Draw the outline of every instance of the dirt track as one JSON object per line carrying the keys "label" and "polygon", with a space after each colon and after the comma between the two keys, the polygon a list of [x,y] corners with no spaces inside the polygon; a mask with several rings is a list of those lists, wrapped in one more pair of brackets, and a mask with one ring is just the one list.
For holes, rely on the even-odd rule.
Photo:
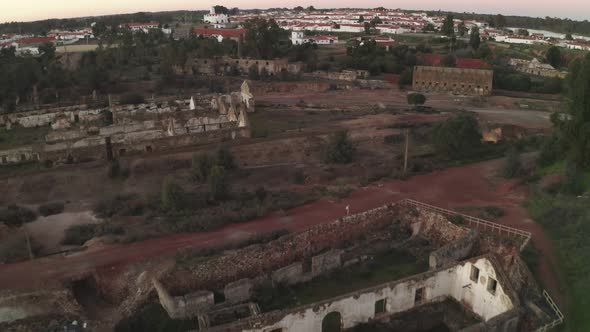
{"label": "dirt track", "polygon": [[550,242],[539,226],[529,219],[527,212],[521,205],[527,193],[525,188],[492,176],[501,165],[501,159],[467,166],[439,171],[424,175],[416,176],[406,181],[388,181],[373,185],[355,192],[349,197],[339,202],[323,200],[291,210],[285,215],[274,215],[244,223],[231,225],[216,231],[204,233],[182,234],[125,245],[111,245],[90,250],[66,257],[50,257],[37,260],[0,266],[0,284],[2,289],[37,287],[59,281],[67,281],[87,275],[98,269],[106,271],[155,256],[173,253],[182,248],[215,246],[235,241],[237,237],[279,229],[301,230],[322,222],[328,222],[344,215],[346,205],[350,205],[351,213],[359,212],[405,198],[411,198],[442,207],[451,208],[492,205],[502,207],[507,214],[497,222],[532,232],[534,244],[543,254],[538,273],[541,280],[560,305],[564,304],[563,292],[559,288],[559,283],[551,267],[555,265],[555,260]]}

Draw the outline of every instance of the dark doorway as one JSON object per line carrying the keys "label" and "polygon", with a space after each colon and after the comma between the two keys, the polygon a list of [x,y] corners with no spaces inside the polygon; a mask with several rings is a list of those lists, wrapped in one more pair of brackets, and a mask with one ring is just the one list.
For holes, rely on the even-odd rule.
{"label": "dark doorway", "polygon": [[113,160],[113,153],[111,139],[110,137],[106,137],[105,140],[106,154],[108,162]]}
{"label": "dark doorway", "polygon": [[325,316],[322,322],[322,332],[341,332],[342,330],[342,317],[340,313],[338,312],[331,312]]}

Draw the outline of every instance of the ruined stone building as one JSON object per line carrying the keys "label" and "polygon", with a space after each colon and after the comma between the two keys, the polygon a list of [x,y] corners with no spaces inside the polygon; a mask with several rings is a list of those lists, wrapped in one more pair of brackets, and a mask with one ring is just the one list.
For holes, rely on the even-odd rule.
{"label": "ruined stone building", "polygon": [[546,77],[551,77],[564,78],[567,76],[567,72],[562,72],[556,69],[549,64],[542,63],[536,58],[530,61],[522,59],[512,59],[509,61],[509,65],[516,70],[528,74]]}
{"label": "ruined stone building", "polygon": [[[319,225],[298,233],[287,235],[265,244],[251,246],[205,260],[153,283],[162,306],[173,319],[193,319],[200,330],[216,332],[226,331],[273,332],[341,331],[372,321],[383,322],[395,330],[412,332],[432,328],[442,323],[452,331],[470,332],[483,331],[514,332],[519,331],[526,332],[561,323],[564,317],[548,295],[539,289],[527,267],[517,253],[530,241],[530,233],[525,232],[433,207],[409,199]],[[302,305],[263,312],[254,299],[255,290],[262,284],[304,286],[309,282],[329,273],[337,273],[341,270],[372,259],[369,250],[391,250],[405,247],[420,251],[416,243],[428,243],[430,250],[428,265],[423,272],[397,280],[392,280],[363,289],[347,289],[348,285],[342,285],[342,295]],[[215,301],[214,290],[224,295],[224,302]],[[459,216],[461,223],[453,223]]]}
{"label": "ruined stone building", "polygon": [[8,150],[0,151],[0,164],[11,164],[32,161],[42,161],[49,164],[78,162],[103,159],[111,160],[129,153],[147,153],[175,148],[249,136],[248,112],[254,111],[255,103],[248,85],[245,81],[240,91],[225,95],[208,95],[184,100],[153,102],[147,104],[114,106],[95,109],[89,109],[85,106],[61,108],[3,115],[0,119],[0,124],[6,128],[21,127],[31,128],[46,126],[52,127],[42,144],[18,147]]}
{"label": "ruined stone building", "polygon": [[189,59],[186,64],[180,71],[184,74],[198,74],[211,75],[234,74],[247,75],[251,67],[256,67],[259,73],[265,72],[270,76],[275,76],[282,72],[286,72],[292,74],[297,74],[303,71],[303,64],[300,62],[290,63],[287,58],[270,60],[254,59],[239,59],[226,57],[208,58],[210,59],[195,58]]}
{"label": "ruined stone building", "polygon": [[413,74],[413,89],[417,91],[432,92],[430,91],[443,92],[448,92],[456,94],[487,96],[491,95],[493,84],[493,70],[441,67],[419,66],[415,66]]}

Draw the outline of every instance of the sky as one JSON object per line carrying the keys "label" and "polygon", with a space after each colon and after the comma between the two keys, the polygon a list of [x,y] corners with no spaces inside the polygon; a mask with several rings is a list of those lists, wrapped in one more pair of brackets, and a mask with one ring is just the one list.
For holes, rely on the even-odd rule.
{"label": "sky", "polygon": [[236,0],[229,1],[191,0],[27,0],[23,1],[11,0],[0,0],[0,22],[17,21],[29,21],[52,18],[63,18],[137,12],[142,11],[195,10],[206,9],[215,4],[246,9],[256,8],[285,7],[291,8],[300,5],[304,7],[312,5],[317,8],[358,7],[370,8],[382,6],[388,8],[443,10],[462,12],[470,12],[543,17],[547,16],[556,17],[566,17],[578,20],[590,19],[590,0],[562,0],[558,2],[546,0],[401,0],[394,1],[372,0],[355,1],[329,0]]}

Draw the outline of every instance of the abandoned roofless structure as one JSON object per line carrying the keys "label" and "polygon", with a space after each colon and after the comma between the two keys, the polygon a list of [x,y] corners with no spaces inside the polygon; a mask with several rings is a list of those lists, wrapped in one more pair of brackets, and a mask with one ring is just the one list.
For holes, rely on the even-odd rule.
{"label": "abandoned roofless structure", "polygon": [[[269,243],[247,247],[174,271],[160,280],[153,280],[161,305],[172,319],[192,319],[199,331],[248,331],[271,332],[320,331],[324,332],[345,330],[364,324],[381,324],[393,331],[430,331],[442,326],[449,331],[497,331],[501,332],[524,331],[543,331],[562,322],[563,316],[546,292],[540,290],[519,254],[530,242],[530,233],[431,206],[412,200],[405,200],[329,223],[316,226],[300,233],[284,236]],[[375,266],[374,275],[379,274],[379,257],[392,251],[418,259],[409,264],[417,267],[408,270],[415,273],[399,278],[377,277],[367,283],[350,280],[343,284],[341,275],[353,274],[361,266]],[[260,294],[261,287],[290,290],[298,300],[269,311],[264,310],[268,305]],[[326,298],[308,294],[322,291],[323,287],[336,289]],[[221,302],[214,293],[223,293]],[[397,264],[408,266],[408,261]]]}

